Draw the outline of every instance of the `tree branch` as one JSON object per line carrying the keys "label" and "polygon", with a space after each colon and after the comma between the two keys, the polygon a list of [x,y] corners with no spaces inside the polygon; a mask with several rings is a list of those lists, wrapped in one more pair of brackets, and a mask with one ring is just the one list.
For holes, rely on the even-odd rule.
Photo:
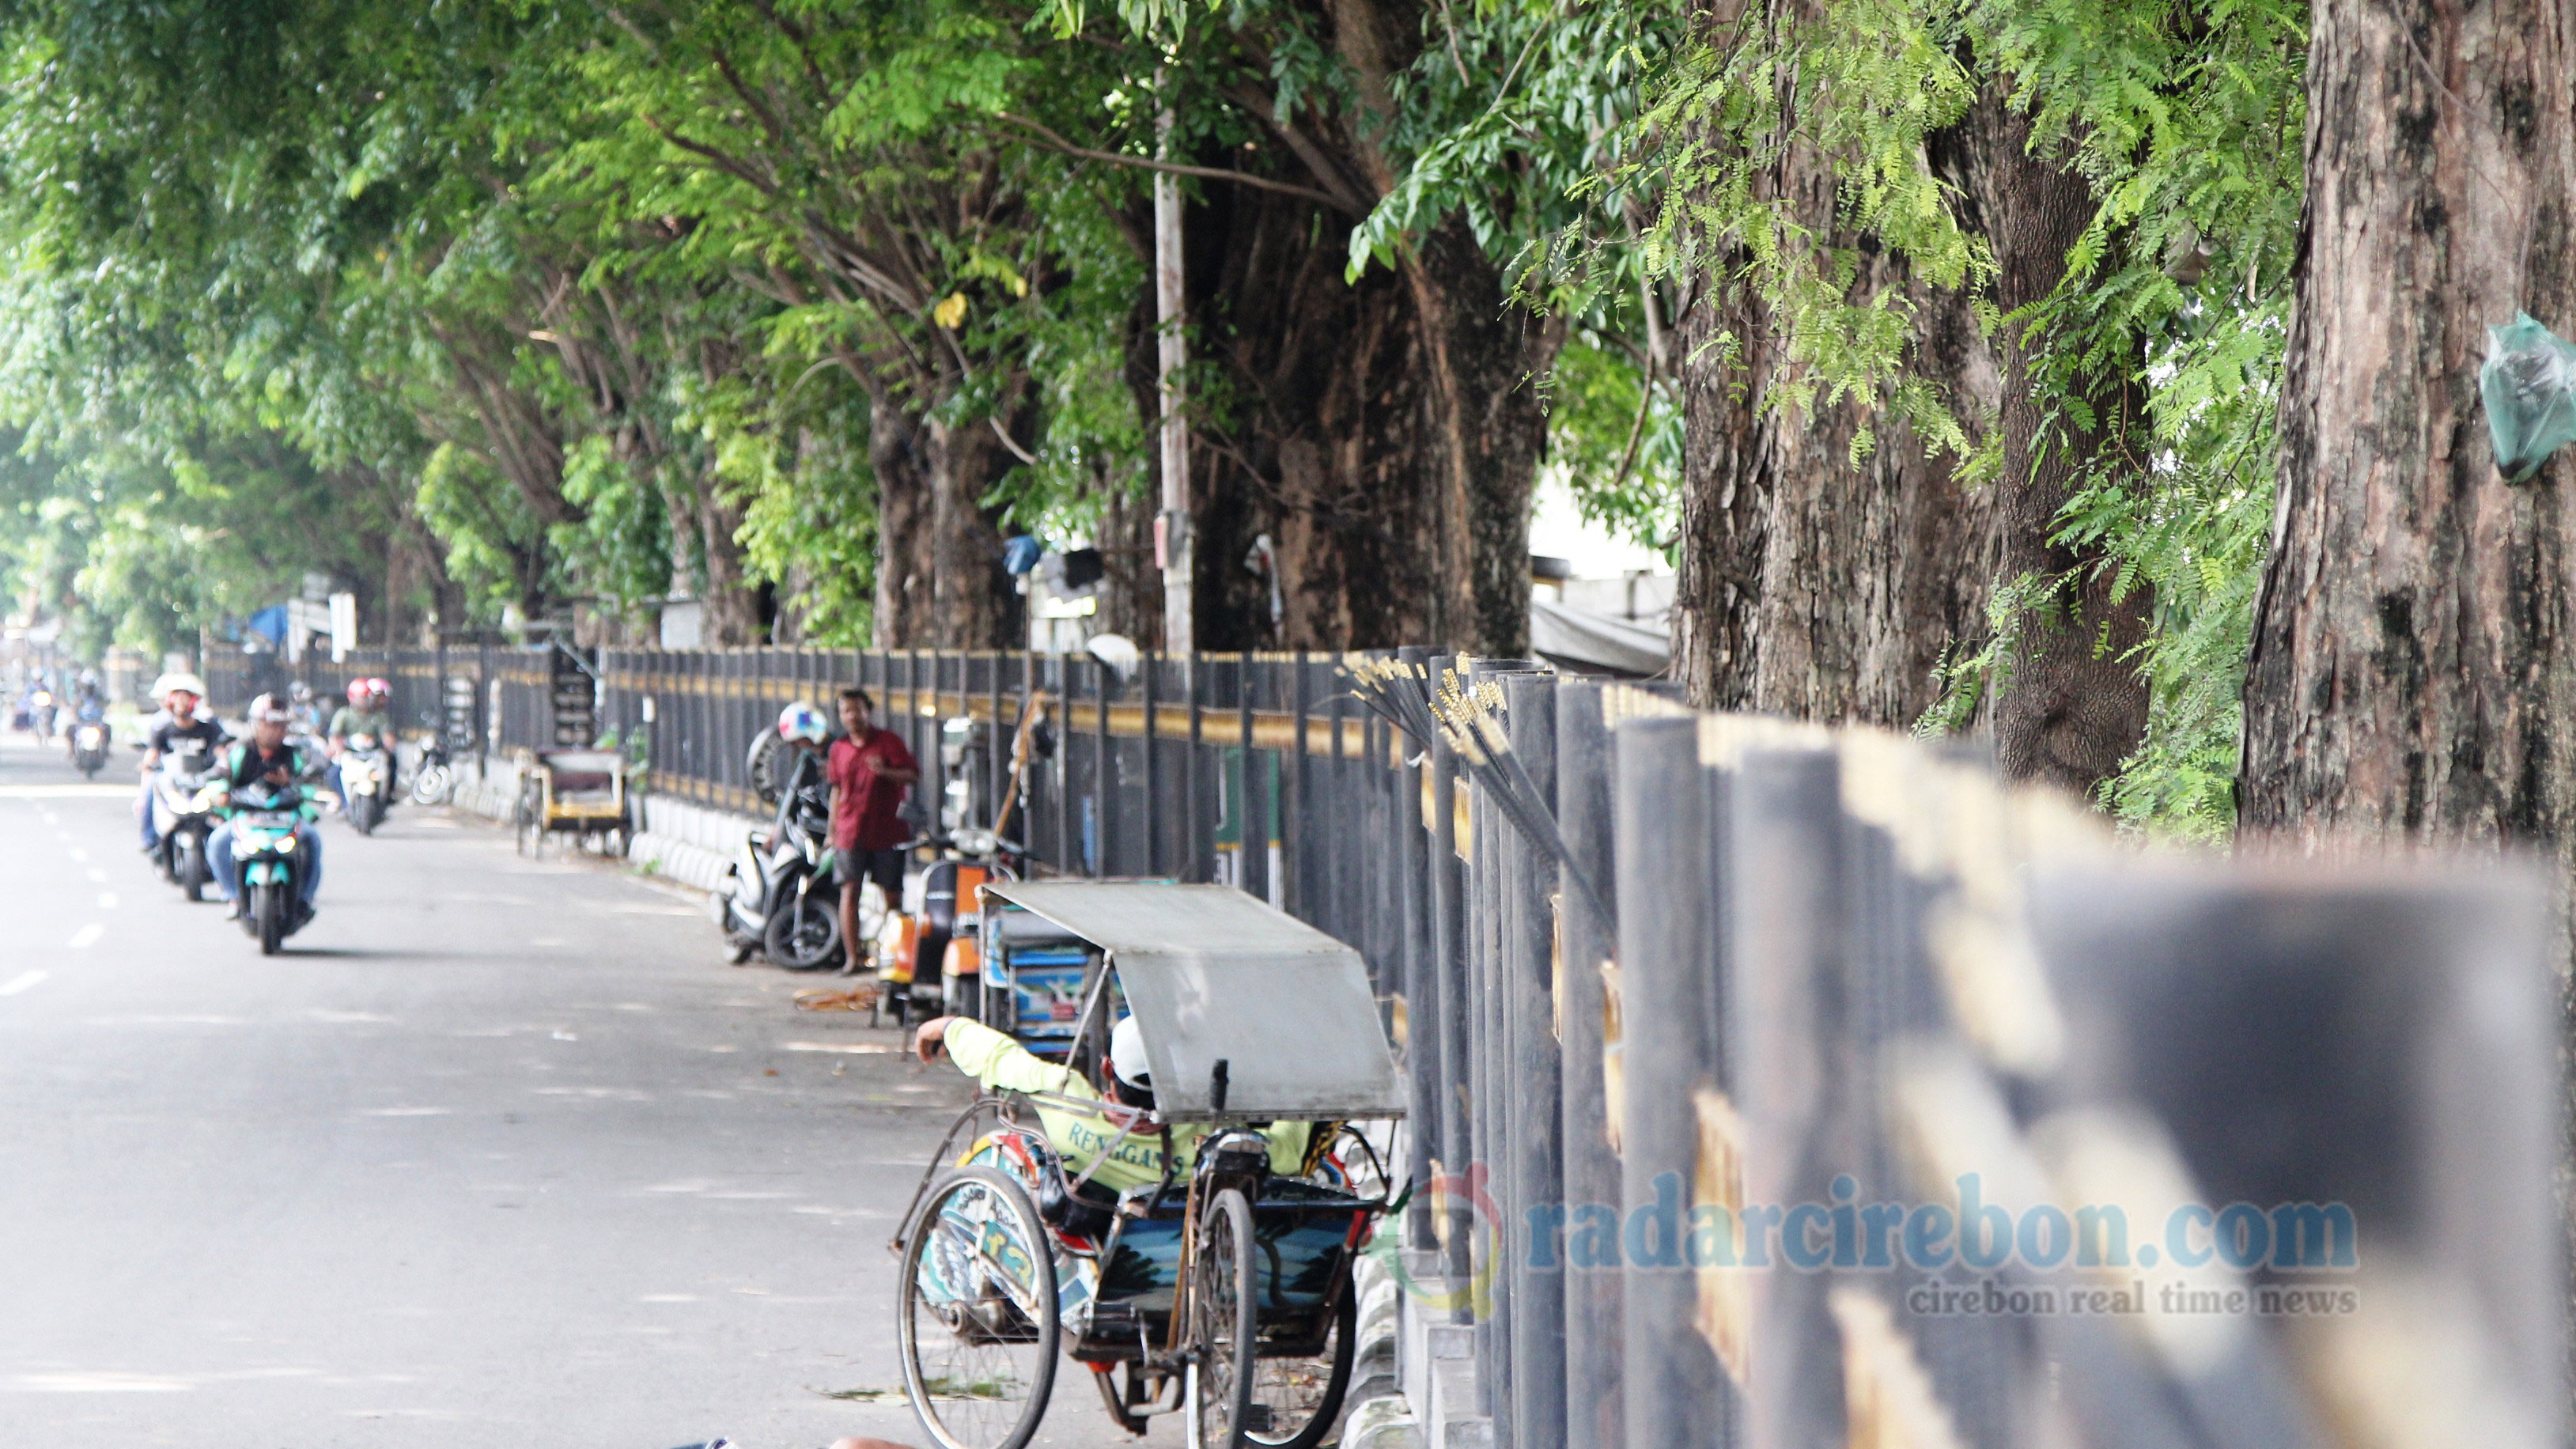
{"label": "tree branch", "polygon": [[1355,208],[1343,198],[1320,190],[1277,181],[1250,173],[1155,160],[1077,146],[1036,121],[1010,113],[995,113],[999,119],[1028,130],[1046,147],[1077,158],[1137,169],[1225,181],[1311,200],[1356,218],[1365,216],[1366,208]]}

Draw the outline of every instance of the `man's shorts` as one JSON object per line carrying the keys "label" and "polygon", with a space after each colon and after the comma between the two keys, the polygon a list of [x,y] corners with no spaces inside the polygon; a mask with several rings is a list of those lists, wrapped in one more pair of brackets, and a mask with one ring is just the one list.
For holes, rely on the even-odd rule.
{"label": "man's shorts", "polygon": [[889,908],[899,907],[902,897],[905,851],[899,847],[875,849],[852,847],[837,852],[837,874],[844,885],[873,880],[881,887]]}

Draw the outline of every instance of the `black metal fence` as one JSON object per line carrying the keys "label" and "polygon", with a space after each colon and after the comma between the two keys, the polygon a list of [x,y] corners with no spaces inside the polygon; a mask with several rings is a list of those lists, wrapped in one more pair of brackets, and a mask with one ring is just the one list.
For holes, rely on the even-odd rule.
{"label": "black metal fence", "polygon": [[[785,703],[856,681],[978,820],[1009,800],[1011,832],[1065,872],[1235,880],[1357,947],[1368,960],[1411,1084],[1400,1279],[1416,1316],[1462,1326],[1482,1398],[1415,1407],[1508,1448],[1728,1446],[2562,1444],[2566,1232],[2552,1189],[2562,1153],[2553,926],[2539,878],[2506,865],[2258,865],[2137,850],[2072,801],[2001,786],[1968,754],[1889,735],[1692,712],[1654,691],[1409,651],[1356,685],[1333,660],[1292,656],[1145,658],[1128,674],[1083,657],[767,650],[611,653],[597,663],[597,727],[646,740],[654,788],[723,806],[748,803],[745,747]],[[476,728],[508,748],[551,738],[548,663],[473,651]],[[398,709],[447,698],[465,658],[363,660],[396,681]]]}

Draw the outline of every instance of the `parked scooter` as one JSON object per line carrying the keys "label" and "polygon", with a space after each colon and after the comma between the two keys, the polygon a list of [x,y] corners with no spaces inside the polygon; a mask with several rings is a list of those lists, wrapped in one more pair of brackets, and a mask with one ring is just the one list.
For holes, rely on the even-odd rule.
{"label": "parked scooter", "polygon": [[239,870],[243,898],[240,918],[245,932],[258,941],[263,955],[277,954],[284,940],[309,923],[312,914],[301,905],[300,880],[308,865],[298,852],[296,832],[303,819],[306,789],[299,785],[272,787],[253,782],[231,795],[234,860]]}
{"label": "parked scooter", "polygon": [[419,759],[409,791],[409,797],[414,804],[425,806],[442,804],[447,801],[455,785],[455,778],[450,754],[444,733],[435,714],[424,712],[421,719],[428,728],[421,738]]}
{"label": "parked scooter", "polygon": [[981,966],[978,947],[982,887],[992,882],[1020,880],[1028,859],[1024,847],[988,829],[968,826],[946,834],[926,836],[906,846],[917,855],[926,849],[937,853],[922,870],[907,875],[902,903],[885,915],[874,936],[881,1007],[904,1024],[942,1014],[976,1016]]}
{"label": "parked scooter", "polygon": [[744,963],[756,950],[786,970],[811,971],[837,966],[843,958],[832,849],[828,842],[829,799],[817,785],[798,789],[784,802],[773,825],[752,830],[723,887],[711,898],[710,911],[726,933],[735,964]]}
{"label": "parked scooter", "polygon": [[215,813],[221,791],[212,783],[216,768],[200,741],[182,740],[166,753],[153,777],[150,807],[159,846],[153,858],[164,878],[177,885],[191,902],[203,900],[203,891],[213,878],[205,847],[207,838],[220,822]]}
{"label": "parked scooter", "polygon": [[335,760],[343,812],[357,832],[369,836],[383,819],[390,803],[388,787],[391,783],[391,758],[385,743],[376,736],[362,733],[348,736],[345,747]]}

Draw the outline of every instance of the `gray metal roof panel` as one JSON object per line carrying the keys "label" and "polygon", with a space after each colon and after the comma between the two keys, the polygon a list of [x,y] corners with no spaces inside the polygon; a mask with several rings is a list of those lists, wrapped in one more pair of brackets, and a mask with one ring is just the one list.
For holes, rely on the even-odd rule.
{"label": "gray metal roof panel", "polygon": [[[1130,1010],[1142,1024],[1159,1112],[1173,1120],[1321,1120],[1402,1116],[1407,1100],[1361,957],[1351,947],[1231,887],[1107,881],[988,884],[986,892],[1054,921],[1104,949],[1114,964]],[[1228,1063],[1224,1113],[1215,1111],[1212,1076],[1218,1060]]]}

